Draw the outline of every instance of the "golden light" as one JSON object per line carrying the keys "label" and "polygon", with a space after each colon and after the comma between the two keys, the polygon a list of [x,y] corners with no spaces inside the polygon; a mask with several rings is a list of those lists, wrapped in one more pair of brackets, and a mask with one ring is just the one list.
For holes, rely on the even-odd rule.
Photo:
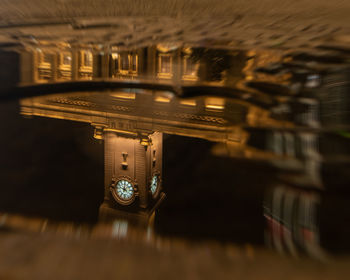
{"label": "golden light", "polygon": [[164,103],[169,103],[171,99],[170,97],[164,96],[158,95],[160,96],[155,96],[154,100],[155,102]]}
{"label": "golden light", "polygon": [[209,97],[205,99],[205,107],[207,110],[211,110],[220,111],[224,110],[225,106],[225,100],[222,98],[210,97],[209,99]]}
{"label": "golden light", "polygon": [[121,99],[131,100],[135,100],[136,96],[136,94],[134,93],[122,92],[119,92],[115,93],[111,93],[110,96]]}
{"label": "golden light", "polygon": [[184,100],[181,100],[180,103],[181,105],[190,106],[196,106],[197,102],[196,104],[196,100],[192,99],[188,99]]}

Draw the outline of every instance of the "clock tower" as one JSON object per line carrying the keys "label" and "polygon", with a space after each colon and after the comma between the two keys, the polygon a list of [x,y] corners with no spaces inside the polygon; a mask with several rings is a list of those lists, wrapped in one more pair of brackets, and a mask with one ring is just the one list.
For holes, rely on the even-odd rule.
{"label": "clock tower", "polygon": [[161,191],[162,185],[162,141],[163,137],[162,133],[155,132],[151,134],[140,134],[117,131],[117,130],[105,128],[100,135],[103,136],[105,148],[105,164],[104,201],[100,208],[100,220],[105,220],[126,215],[129,220],[134,218],[139,221],[141,216],[145,218],[151,215],[166,195]]}

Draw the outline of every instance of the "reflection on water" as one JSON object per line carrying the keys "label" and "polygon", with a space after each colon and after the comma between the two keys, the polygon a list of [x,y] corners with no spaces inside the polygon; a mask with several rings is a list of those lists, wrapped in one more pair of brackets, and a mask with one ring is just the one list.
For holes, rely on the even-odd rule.
{"label": "reflection on water", "polygon": [[[293,126],[315,128],[325,127],[330,128],[348,129],[349,107],[348,86],[349,69],[347,52],[338,51],[336,63],[326,55],[324,59],[307,52],[296,52],[276,50],[248,50],[216,49],[175,44],[160,44],[131,49],[111,45],[91,44],[69,44],[65,42],[43,42],[26,44],[21,48],[1,50],[1,56],[9,60],[12,68],[4,72],[1,88],[4,95],[8,97],[54,93],[73,91],[82,91],[105,88],[130,88],[160,90],[165,90],[184,97],[208,95],[234,98],[250,105],[257,107],[270,117],[269,121],[263,120],[260,125],[267,126]],[[223,109],[222,101],[214,101],[214,104],[207,104],[208,109]],[[160,102],[166,102],[166,98],[159,97]],[[257,116],[255,109],[251,117]],[[186,104],[194,104],[189,99]]]}
{"label": "reflection on water", "polygon": [[[77,215],[84,225],[52,222],[45,218],[37,220],[7,213],[0,216],[1,228],[40,231],[55,231],[81,235],[146,241],[153,244],[167,237],[185,237],[193,240],[212,239],[225,242],[248,243],[261,246],[265,244],[281,253],[297,256],[305,254],[324,260],[329,252],[342,252],[350,250],[350,244],[347,237],[349,209],[345,202],[348,197],[349,169],[349,68],[344,57],[336,67],[333,62],[315,60],[311,54],[272,51],[217,49],[171,44],[161,44],[132,49],[95,44],[79,45],[43,42],[39,44],[29,44],[18,50],[4,50],[3,54],[11,55],[18,78],[6,81],[1,88],[7,98],[23,97],[19,100],[20,119],[15,119],[13,112],[2,113],[4,118],[13,118],[14,125],[5,122],[3,131],[7,131],[12,139],[21,139],[16,131],[35,134],[29,143],[31,155],[22,158],[32,157],[31,169],[18,163],[22,157],[18,151],[18,146],[28,149],[22,142],[4,144],[13,155],[13,166],[24,171],[26,178],[15,186],[21,191],[29,188],[39,193],[42,201],[19,203],[12,207],[0,205],[1,211],[49,217],[59,220],[68,220],[59,210],[48,211],[51,198],[58,205],[64,195],[76,199],[84,206],[83,194],[95,204],[91,212]],[[61,198],[45,196],[44,187],[37,183],[39,177],[52,182],[55,178],[66,192]],[[45,145],[56,145],[55,163],[48,163],[45,152]],[[61,168],[47,175],[38,173],[44,164]],[[76,151],[82,149],[82,154],[76,162],[63,165],[76,159]],[[97,159],[103,155],[104,159],[101,165]],[[103,142],[103,148],[95,148]],[[13,180],[16,174],[9,174]]]}
{"label": "reflection on water", "polygon": [[310,190],[300,190],[279,186],[267,192],[264,204],[264,215],[266,219],[266,243],[275,248],[281,253],[286,252],[298,257],[301,252],[306,253],[313,257],[322,259],[325,258],[325,253],[320,245],[319,210],[321,201],[320,196],[317,192]]}
{"label": "reflection on water", "polygon": [[[325,166],[324,161],[329,159],[337,165],[336,153],[328,150],[329,133],[314,130],[296,129],[288,125],[283,129],[285,122],[274,121],[278,128],[274,129],[260,128],[257,122],[272,122],[271,117],[258,107],[229,98],[208,97],[198,97],[190,99],[181,99],[170,93],[154,91],[134,91],[128,90],[52,95],[21,99],[21,113],[26,116],[36,116],[90,123],[94,128],[94,138],[104,141],[105,175],[105,198],[100,210],[100,222],[116,221],[129,221],[116,226],[124,235],[129,223],[143,227],[147,226],[145,233],[150,231],[150,225],[154,223],[155,214],[165,196],[163,192],[163,153],[168,154],[167,150],[163,151],[163,134],[193,137],[213,141],[210,152],[216,158],[224,158],[226,162],[245,160],[263,162],[272,169],[267,174],[271,178],[262,178],[260,183],[251,183],[250,190],[258,193],[266,189],[265,194],[254,198],[254,203],[264,205],[264,216],[266,220],[266,243],[281,252],[287,252],[295,256],[304,253],[324,260],[325,254],[320,244],[318,206],[321,202],[319,193],[330,187],[324,175]],[[277,187],[272,189],[267,186],[273,182],[286,182],[290,187]],[[207,181],[208,188],[219,188],[220,183]],[[237,176],[241,176],[242,172],[232,165],[231,170]],[[218,168],[215,164],[216,159],[210,165],[214,173]],[[251,172],[256,171],[257,166],[250,166]],[[349,140],[339,137],[339,143]],[[346,158],[346,150],[342,149],[342,156]],[[207,188],[200,179],[203,190]],[[171,185],[165,181],[165,189]],[[202,164],[199,159],[196,164]],[[184,187],[189,185],[184,181]],[[229,184],[227,188],[235,187]],[[243,205],[236,206],[245,209]],[[201,174],[205,178],[209,175]]]}

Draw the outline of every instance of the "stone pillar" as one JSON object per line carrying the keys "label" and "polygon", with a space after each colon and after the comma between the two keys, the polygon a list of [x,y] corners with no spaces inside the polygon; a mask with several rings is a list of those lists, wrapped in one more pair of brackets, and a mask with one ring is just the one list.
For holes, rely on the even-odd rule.
{"label": "stone pillar", "polygon": [[51,57],[51,79],[49,79],[53,82],[56,82],[58,79],[58,72],[59,58],[59,54],[56,52],[55,52],[50,55]]}
{"label": "stone pillar", "polygon": [[79,74],[79,56],[80,54],[78,50],[76,49],[72,49],[72,61],[71,66],[72,78],[73,82],[74,80],[78,80]]}
{"label": "stone pillar", "polygon": [[150,77],[151,78],[156,78],[157,76],[157,66],[156,66],[158,62],[157,60],[156,49],[154,46],[147,48],[147,67],[146,76]]}

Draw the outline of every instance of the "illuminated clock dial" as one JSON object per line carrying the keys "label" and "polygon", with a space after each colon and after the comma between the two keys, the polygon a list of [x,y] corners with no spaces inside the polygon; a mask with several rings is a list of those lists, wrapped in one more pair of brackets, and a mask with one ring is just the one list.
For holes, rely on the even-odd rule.
{"label": "illuminated clock dial", "polygon": [[122,200],[127,201],[131,199],[133,197],[134,193],[134,189],[132,185],[129,181],[125,180],[119,180],[116,185],[115,187],[117,196]]}
{"label": "illuminated clock dial", "polygon": [[159,177],[158,175],[154,175],[152,178],[150,186],[150,190],[152,195],[155,196],[156,196],[159,186]]}

